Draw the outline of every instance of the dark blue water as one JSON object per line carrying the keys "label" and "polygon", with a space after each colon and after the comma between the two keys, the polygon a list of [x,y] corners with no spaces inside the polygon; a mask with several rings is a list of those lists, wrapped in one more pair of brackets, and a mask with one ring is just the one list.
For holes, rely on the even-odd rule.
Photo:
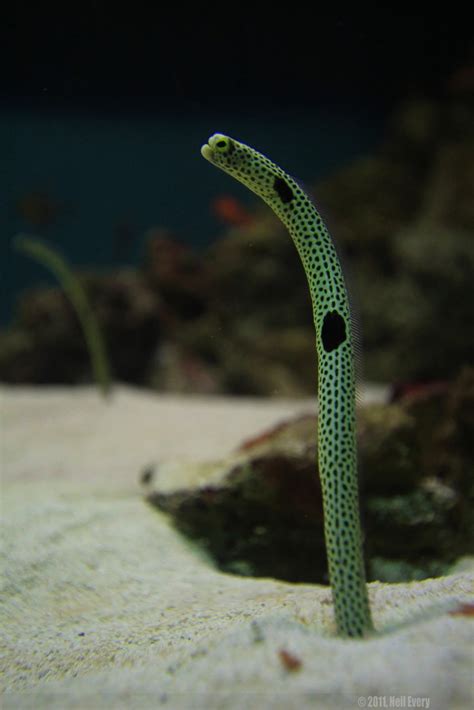
{"label": "dark blue water", "polygon": [[[0,173],[2,294],[0,310],[1,323],[11,319],[15,300],[19,292],[32,285],[54,282],[43,268],[11,249],[11,239],[19,232],[40,236],[56,247],[75,266],[109,267],[123,263],[138,263],[142,253],[145,233],[153,227],[166,228],[186,243],[200,248],[218,237],[224,231],[210,211],[210,204],[217,195],[232,194],[248,204],[254,199],[247,190],[203,160],[200,154],[200,146],[214,132],[228,133],[264,152],[295,176],[308,183],[322,177],[355,157],[373,150],[380,139],[384,117],[356,109],[338,107],[324,110],[272,114],[269,110],[243,115],[163,115],[92,115],[77,113],[36,113],[24,110],[7,111],[0,115],[0,153],[3,157],[3,167]],[[34,193],[44,194],[53,206],[54,220],[36,227],[32,226],[21,206]]]}

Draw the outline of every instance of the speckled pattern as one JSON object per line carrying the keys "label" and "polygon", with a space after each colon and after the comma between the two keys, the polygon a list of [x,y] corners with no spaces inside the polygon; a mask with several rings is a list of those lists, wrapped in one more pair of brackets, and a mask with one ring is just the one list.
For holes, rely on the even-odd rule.
{"label": "speckled pattern", "polygon": [[319,400],[318,455],[323,494],[327,556],[338,630],[341,635],[355,637],[370,633],[372,626],[364,570],[359,512],[355,428],[355,380],[354,347],[348,298],[340,262],[328,231],[312,202],[295,180],[267,158],[248,146],[221,134],[214,134],[200,151],[204,157],[248,187],[268,204],[287,227],[299,253],[306,273],[312,298],[319,371],[318,396]]}

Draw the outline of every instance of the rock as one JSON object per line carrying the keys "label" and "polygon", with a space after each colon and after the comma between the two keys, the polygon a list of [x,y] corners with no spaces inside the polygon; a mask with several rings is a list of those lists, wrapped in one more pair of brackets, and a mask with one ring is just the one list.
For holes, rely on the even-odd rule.
{"label": "rock", "polygon": [[[360,469],[362,480],[361,501],[366,538],[369,578],[384,581],[400,581],[424,578],[444,573],[458,557],[470,553],[474,547],[473,491],[471,469],[474,424],[470,413],[474,411],[473,370],[465,370],[452,385],[428,388],[394,404],[374,404],[361,408],[358,416]],[[195,484],[185,488],[162,489],[159,468],[152,488],[147,490],[148,501],[171,516],[176,527],[209,555],[221,570],[249,576],[272,577],[292,582],[327,582],[321,490],[317,469],[316,416],[306,415],[280,423],[276,428],[259,433],[222,461],[198,466]]]}
{"label": "rock", "polygon": [[147,284],[159,295],[160,301],[166,304],[172,320],[177,322],[193,320],[204,312],[209,296],[209,280],[204,259],[193,251],[190,247],[180,242],[174,235],[163,229],[152,229],[147,232],[146,252],[142,269]]}
{"label": "rock", "polygon": [[[19,299],[15,326],[0,334],[0,377],[3,381],[12,383],[31,382],[39,384],[88,382],[91,378],[90,360],[77,314],[63,292],[58,288],[30,290]],[[108,356],[115,378],[141,385],[148,374],[166,315],[166,310],[155,294],[147,287],[135,271],[123,269],[110,274],[82,273],[80,280],[97,316],[99,324],[106,340]]]}

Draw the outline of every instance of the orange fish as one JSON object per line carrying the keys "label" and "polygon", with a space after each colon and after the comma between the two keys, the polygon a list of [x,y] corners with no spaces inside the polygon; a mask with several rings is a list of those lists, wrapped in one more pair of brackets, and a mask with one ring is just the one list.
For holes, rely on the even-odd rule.
{"label": "orange fish", "polygon": [[241,227],[242,226],[248,225],[254,222],[254,217],[239,200],[232,196],[228,195],[222,195],[215,198],[211,203],[211,211],[218,219],[231,226]]}

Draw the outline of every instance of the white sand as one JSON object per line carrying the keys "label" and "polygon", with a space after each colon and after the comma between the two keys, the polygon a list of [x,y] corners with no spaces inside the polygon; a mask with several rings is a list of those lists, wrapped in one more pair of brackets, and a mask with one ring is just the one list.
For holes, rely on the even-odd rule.
{"label": "white sand", "polygon": [[[327,588],[236,577],[220,573],[172,529],[165,516],[145,504],[138,483],[139,472],[150,462],[166,462],[168,471],[191,471],[193,462],[223,456],[242,440],[290,415],[314,410],[314,402],[275,401],[166,397],[121,387],[107,404],[91,388],[6,388],[1,389],[3,562],[1,666],[6,708],[289,708],[409,707],[414,695],[431,708],[467,708],[473,706],[474,617],[441,615],[367,641],[349,642],[333,637],[331,598]],[[370,585],[375,621],[379,627],[446,598],[473,599],[474,573],[468,570],[442,579],[402,585]],[[278,652],[284,649],[300,659],[300,669],[292,672],[285,668]]]}

